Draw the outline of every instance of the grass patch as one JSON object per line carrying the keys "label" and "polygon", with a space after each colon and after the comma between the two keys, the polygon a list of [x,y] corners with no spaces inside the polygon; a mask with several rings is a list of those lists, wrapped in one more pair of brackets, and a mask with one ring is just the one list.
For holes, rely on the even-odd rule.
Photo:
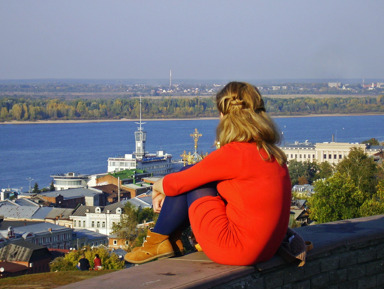
{"label": "grass patch", "polygon": [[101,270],[99,271],[73,271],[51,272],[45,273],[29,274],[21,276],[15,277],[11,277],[0,279],[0,288],[5,289],[11,288],[12,289],[34,288],[35,289],[47,289],[54,288],[72,283],[77,282],[95,277],[109,273],[117,271],[118,270]]}

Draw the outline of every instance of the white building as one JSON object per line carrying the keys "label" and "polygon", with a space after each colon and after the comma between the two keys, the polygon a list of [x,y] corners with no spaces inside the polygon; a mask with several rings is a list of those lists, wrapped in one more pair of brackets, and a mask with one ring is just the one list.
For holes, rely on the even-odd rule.
{"label": "white building", "polygon": [[348,156],[352,148],[357,148],[362,150],[369,156],[373,156],[381,151],[383,147],[377,146],[370,146],[366,144],[352,143],[348,143],[328,142],[312,144],[307,141],[303,143],[286,144],[280,148],[285,152],[288,161],[293,160],[303,162],[308,161],[313,162],[315,161],[319,163],[326,161],[332,164],[336,164],[338,163]]}
{"label": "white building", "polygon": [[54,186],[56,191],[59,190],[63,190],[79,188],[83,188],[87,187],[88,177],[87,175],[77,174],[73,172],[69,172],[64,174],[51,175],[51,176],[54,180]]}
{"label": "white building", "polygon": [[75,210],[70,218],[73,222],[73,229],[85,229],[106,235],[110,235],[112,231],[113,224],[119,224],[122,213],[122,209],[124,205],[120,203],[115,203],[110,205],[104,206],[81,206]]}

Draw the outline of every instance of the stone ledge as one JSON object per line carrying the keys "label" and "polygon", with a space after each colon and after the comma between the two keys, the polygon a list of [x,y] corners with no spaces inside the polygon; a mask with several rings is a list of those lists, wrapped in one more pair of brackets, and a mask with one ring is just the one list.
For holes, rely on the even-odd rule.
{"label": "stone ledge", "polygon": [[[154,288],[158,289],[167,288],[206,288],[219,287],[228,283],[232,283],[238,279],[243,279],[256,272],[280,270],[286,267],[292,270],[292,266],[288,266],[278,255],[268,261],[252,266],[230,266],[217,264],[211,261],[202,252],[198,252],[177,258],[164,259],[133,267],[116,272],[60,287],[61,289],[80,288],[117,288]],[[314,249],[308,253],[308,263],[311,259],[318,258],[323,254],[337,248],[349,247],[363,243],[380,239],[384,239],[384,215],[341,221],[312,226],[304,227],[296,229],[305,240],[313,241]]]}

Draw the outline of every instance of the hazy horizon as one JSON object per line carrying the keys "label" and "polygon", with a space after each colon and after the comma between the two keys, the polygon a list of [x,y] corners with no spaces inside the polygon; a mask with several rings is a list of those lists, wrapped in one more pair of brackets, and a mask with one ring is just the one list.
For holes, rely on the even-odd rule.
{"label": "hazy horizon", "polygon": [[179,0],[149,1],[55,0],[42,0],[26,1],[0,0],[0,80],[72,79],[101,80],[129,79],[146,80],[150,79],[167,80],[172,69],[172,80],[252,80],[256,81],[322,79],[332,80],[353,79],[384,79],[384,56],[384,40],[381,36],[384,25],[384,2],[372,0],[337,0],[333,1],[297,0],[286,1],[248,0],[236,2],[227,0],[193,1]]}

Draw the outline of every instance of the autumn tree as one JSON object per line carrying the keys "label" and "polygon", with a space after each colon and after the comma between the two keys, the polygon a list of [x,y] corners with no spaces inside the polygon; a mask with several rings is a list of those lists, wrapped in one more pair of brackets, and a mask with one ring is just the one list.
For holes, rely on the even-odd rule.
{"label": "autumn tree", "polygon": [[371,145],[376,146],[380,145],[380,142],[375,138],[371,138],[371,139],[363,141],[362,144],[367,144]]}
{"label": "autumn tree", "polygon": [[319,170],[319,167],[317,163],[308,161],[304,162],[300,162],[295,160],[290,160],[292,161],[289,161],[288,167],[291,179],[292,185],[301,184],[305,184],[309,183],[310,184],[315,180],[317,179],[317,174]]}
{"label": "autumn tree", "polygon": [[375,194],[373,195],[371,199],[367,199],[361,207],[360,212],[362,216],[368,216],[384,214],[384,180],[381,180],[377,186],[377,190]]}
{"label": "autumn tree", "polygon": [[141,245],[144,237],[146,236],[147,230],[146,228],[139,228],[137,225],[145,221],[152,221],[154,218],[154,214],[152,209],[150,208],[139,209],[133,206],[131,203],[127,202],[123,209],[123,213],[121,216],[120,223],[114,224],[113,229],[113,233],[117,234],[118,237],[129,241],[129,249],[136,247]]}
{"label": "autumn tree", "polygon": [[50,264],[50,269],[52,272],[61,271],[69,271],[78,270],[76,266],[83,253],[88,260],[89,260],[91,268],[95,267],[93,261],[96,254],[100,257],[103,269],[112,270],[118,270],[124,268],[124,261],[120,261],[119,257],[115,253],[111,253],[104,247],[100,247],[94,248],[86,247],[80,250],[73,250],[68,253],[63,257],[59,257],[54,259]]}
{"label": "autumn tree", "polygon": [[316,181],[314,185],[315,193],[309,200],[310,212],[310,218],[318,223],[332,222],[333,221],[361,217],[360,208],[365,199],[364,194],[356,185],[352,178],[348,175],[337,172],[328,179]]}
{"label": "autumn tree", "polygon": [[336,171],[351,178],[354,183],[359,190],[366,194],[366,197],[369,198],[376,192],[377,180],[377,166],[373,159],[364,153],[362,149],[352,148],[347,158],[343,159],[336,167]]}
{"label": "autumn tree", "polygon": [[318,168],[319,170],[317,175],[317,179],[325,179],[331,177],[333,174],[335,169],[333,165],[326,161],[319,163]]}

